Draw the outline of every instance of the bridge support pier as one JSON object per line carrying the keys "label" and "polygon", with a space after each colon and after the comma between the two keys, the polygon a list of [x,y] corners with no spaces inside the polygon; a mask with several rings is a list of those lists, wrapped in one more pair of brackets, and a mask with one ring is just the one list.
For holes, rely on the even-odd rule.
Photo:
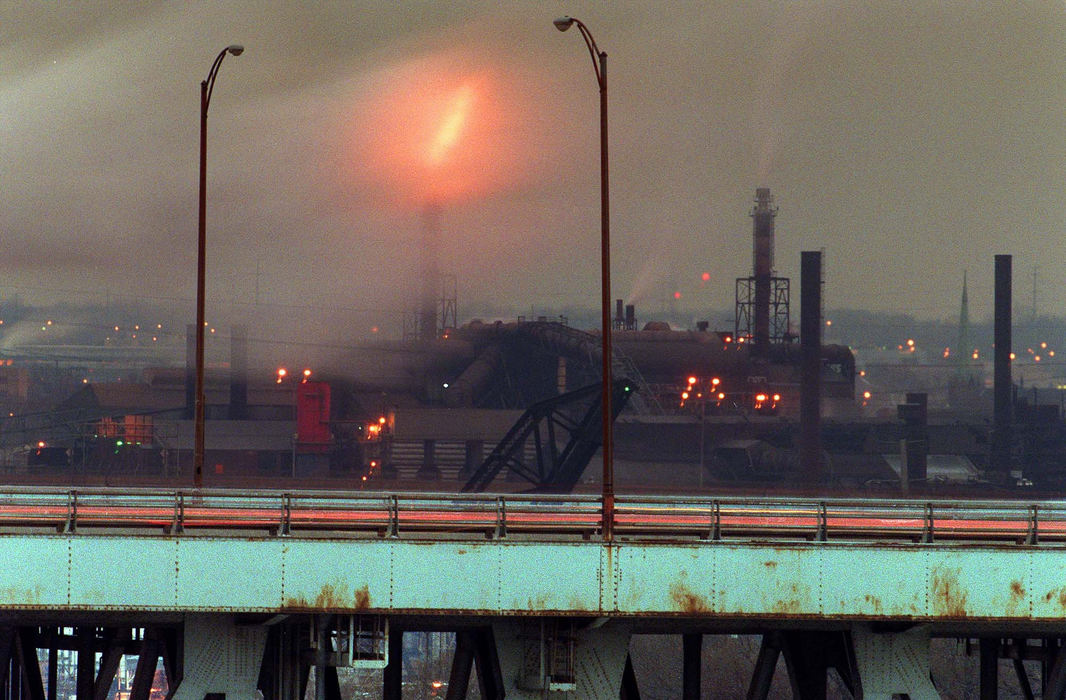
{"label": "bridge support pier", "polygon": [[903,632],[875,633],[867,625],[857,625],[849,632],[791,631],[776,631],[764,635],[747,695],[748,700],[767,700],[779,656],[784,655],[794,698],[801,700],[825,700],[827,693],[827,670],[834,667],[852,695],[867,700],[889,700],[898,694],[905,694],[912,700],[932,700],[941,698],[929,678],[929,631],[919,626]]}
{"label": "bridge support pier", "polygon": [[508,700],[539,700],[545,696],[545,691],[569,691],[573,696],[591,700],[616,700],[620,697],[627,660],[630,631],[627,627],[613,623],[589,625],[580,629],[570,620],[533,620],[492,624],[503,683]]}
{"label": "bridge support pier", "polygon": [[261,625],[237,625],[232,615],[190,613],[186,615],[184,627],[184,650],[183,677],[172,700],[203,700],[207,694],[221,694],[228,698],[250,698],[255,696],[263,660],[268,628]]}
{"label": "bridge support pier", "polygon": [[939,700],[940,696],[930,678],[929,658],[930,636],[928,628],[915,627],[902,632],[886,633],[875,633],[866,624],[854,627],[851,634],[854,648],[854,657],[861,681],[863,700],[890,700],[896,694],[906,694],[912,700]]}

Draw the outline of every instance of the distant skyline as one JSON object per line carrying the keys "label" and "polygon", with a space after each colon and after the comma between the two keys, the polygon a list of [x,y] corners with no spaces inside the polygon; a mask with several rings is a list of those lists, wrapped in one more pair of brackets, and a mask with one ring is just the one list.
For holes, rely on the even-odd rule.
{"label": "distant skyline", "polygon": [[194,294],[199,83],[222,47],[240,42],[246,51],[223,62],[211,104],[208,145],[208,316],[259,298],[271,304],[368,310],[365,324],[391,323],[419,292],[417,249],[425,206],[441,205],[442,268],[457,275],[460,308],[595,308],[599,291],[597,90],[587,50],[577,34],[556,32],[551,19],[566,13],[584,20],[609,56],[613,295],[651,311],[664,307],[675,291],[695,319],[733,306],[734,280],[751,269],[750,209],[756,187],[770,187],[778,205],[776,269],[798,283],[800,250],[825,249],[826,308],[868,308],[929,319],[957,319],[964,267],[968,272],[971,319],[991,315],[993,255],[1014,255],[1014,304],[1028,309],[1036,270],[1038,314],[1055,315],[1066,306],[1066,279],[1060,250],[1066,227],[1066,9],[1062,2],[760,2],[416,2],[261,3],[245,0],[197,4],[92,0],[76,3],[0,2],[0,295],[45,302],[82,296],[163,299],[190,305]]}

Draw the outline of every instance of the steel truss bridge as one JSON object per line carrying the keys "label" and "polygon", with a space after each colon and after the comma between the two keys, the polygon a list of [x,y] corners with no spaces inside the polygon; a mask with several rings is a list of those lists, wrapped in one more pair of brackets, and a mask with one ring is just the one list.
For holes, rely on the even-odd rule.
{"label": "steel truss bridge", "polygon": [[[147,675],[162,658],[179,698],[232,697],[302,698],[310,667],[316,667],[316,698],[338,699],[337,666],[377,664],[385,669],[383,698],[400,698],[403,632],[424,629],[457,631],[449,697],[464,697],[475,664],[483,698],[639,698],[627,650],[631,634],[652,631],[684,635],[685,698],[699,697],[699,647],[704,633],[763,633],[763,645],[752,673],[749,697],[766,697],[779,656],[784,655],[797,698],[825,697],[826,670],[833,666],[857,697],[939,697],[928,675],[928,645],[931,635],[979,639],[982,697],[993,697],[999,657],[1013,657],[1023,694],[1036,695],[1021,659],[1041,660],[1043,697],[1066,697],[1066,503],[1050,502],[616,496],[612,540],[604,542],[599,498],[545,495],[16,489],[0,492],[0,682],[34,700],[48,700],[54,683],[46,684],[32,649],[93,648],[102,661],[78,672],[78,698],[98,698],[113,677],[115,648],[140,653]],[[133,695],[146,698],[148,683],[142,678]]]}

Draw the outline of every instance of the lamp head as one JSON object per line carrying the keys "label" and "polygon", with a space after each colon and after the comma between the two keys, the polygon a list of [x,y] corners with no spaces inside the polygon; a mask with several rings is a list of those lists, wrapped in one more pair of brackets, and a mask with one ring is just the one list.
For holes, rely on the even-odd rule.
{"label": "lamp head", "polygon": [[244,48],[242,45],[235,44],[228,46],[226,50],[231,54],[235,56],[239,56],[243,52]]}
{"label": "lamp head", "polygon": [[563,16],[554,20],[553,23],[558,30],[564,32],[570,28],[574,22],[572,18],[568,16]]}

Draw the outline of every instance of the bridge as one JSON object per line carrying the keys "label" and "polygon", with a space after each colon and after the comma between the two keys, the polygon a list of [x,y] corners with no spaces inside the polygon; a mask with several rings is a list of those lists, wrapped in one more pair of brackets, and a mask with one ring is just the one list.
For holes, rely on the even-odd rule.
{"label": "bridge", "polygon": [[301,698],[314,667],[316,699],[339,699],[336,668],[345,665],[384,668],[383,698],[402,697],[402,634],[419,629],[457,632],[448,697],[464,697],[475,665],[482,698],[639,698],[627,652],[630,637],[645,631],[684,635],[685,697],[700,697],[699,654],[703,634],[756,633],[764,635],[747,697],[767,697],[779,656],[784,655],[797,698],[825,697],[826,670],[834,667],[856,697],[940,697],[929,677],[928,649],[931,636],[979,639],[982,697],[994,697],[999,656],[1014,657],[1023,693],[1035,695],[1020,659],[1042,660],[1043,697],[1066,697],[1066,558],[1066,504],[1057,502],[945,501],[618,495],[611,541],[604,541],[599,499],[590,496],[208,491],[17,488],[0,491],[0,679],[8,691],[36,700],[55,698],[54,677],[46,683],[33,650],[82,649],[101,662],[78,665],[78,698],[105,699],[121,653],[139,656],[131,700],[148,698],[149,678],[161,658],[176,699],[252,698],[257,688],[269,699]]}

